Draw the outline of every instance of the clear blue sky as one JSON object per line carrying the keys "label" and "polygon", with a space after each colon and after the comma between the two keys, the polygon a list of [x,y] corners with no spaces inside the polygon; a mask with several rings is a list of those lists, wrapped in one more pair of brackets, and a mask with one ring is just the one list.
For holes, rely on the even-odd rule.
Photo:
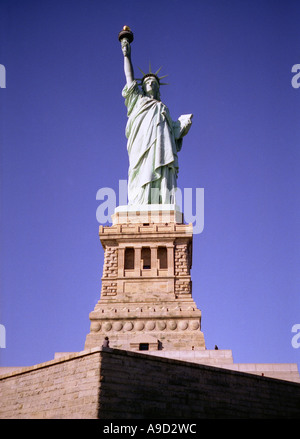
{"label": "clear blue sky", "polygon": [[135,35],[132,50],[133,63],[139,77],[138,66],[146,71],[150,59],[153,69],[163,66],[160,74],[169,74],[168,85],[161,89],[162,100],[169,108],[174,120],[181,114],[194,113],[193,124],[180,153],[180,171],[178,183],[181,188],[205,188],[205,225],[203,233],[194,237],[192,278],[194,299],[202,312],[202,327],[208,348],[232,349],[234,362],[300,362],[300,350],[292,347],[292,326],[300,322],[300,210],[299,201],[300,179],[300,90],[291,86],[292,66],[300,62],[300,1],[154,0],[150,2],[133,1],[59,0],[0,0],[1,63],[6,67],[6,89],[0,89],[1,190],[1,262],[0,323],[6,326],[6,349],[0,349],[0,366],[30,365],[52,359],[56,351],[82,351],[89,328],[89,314],[100,297],[103,251],[98,236],[96,192],[103,187],[118,189],[118,180],[127,178],[128,162],[125,133],[126,111],[121,91],[125,83],[122,54],[117,36],[124,24],[130,25]]}

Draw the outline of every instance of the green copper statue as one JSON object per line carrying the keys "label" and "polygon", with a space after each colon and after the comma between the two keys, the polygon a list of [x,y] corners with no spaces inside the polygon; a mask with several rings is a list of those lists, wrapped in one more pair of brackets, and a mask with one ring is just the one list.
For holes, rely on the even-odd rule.
{"label": "green copper statue", "polygon": [[140,88],[134,74],[131,58],[131,44],[134,36],[128,27],[124,26],[123,30],[119,34],[124,60],[124,69],[126,80],[126,84],[122,92],[127,110],[128,121],[126,127],[127,147],[129,158],[128,185],[128,197],[129,205],[160,204],[175,204],[175,193],[177,185],[178,165],[178,153],[182,146],[182,139],[188,132],[192,122],[192,115],[183,115],[176,121],[172,121],[168,108],[160,101],[160,92],[161,78],[157,77],[160,69],[155,73],[149,72],[142,77]]}

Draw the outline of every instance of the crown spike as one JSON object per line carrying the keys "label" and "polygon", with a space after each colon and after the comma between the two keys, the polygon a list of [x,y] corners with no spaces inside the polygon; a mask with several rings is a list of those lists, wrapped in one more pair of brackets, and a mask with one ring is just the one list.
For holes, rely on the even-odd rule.
{"label": "crown spike", "polygon": [[150,60],[149,62],[149,73],[152,73]]}
{"label": "crown spike", "polygon": [[145,71],[144,73],[140,67],[138,67],[142,74],[145,75]]}
{"label": "crown spike", "polygon": [[162,68],[162,65],[155,73],[155,75],[159,75],[158,74]]}

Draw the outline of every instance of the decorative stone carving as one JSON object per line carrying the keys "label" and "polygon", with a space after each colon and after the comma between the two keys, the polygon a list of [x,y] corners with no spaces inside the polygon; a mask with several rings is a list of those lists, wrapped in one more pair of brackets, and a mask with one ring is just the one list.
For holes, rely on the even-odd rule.
{"label": "decorative stone carving", "polygon": [[131,331],[133,328],[133,323],[131,322],[126,322],[124,325],[124,330],[127,331]]}
{"label": "decorative stone carving", "polygon": [[164,321],[158,321],[157,324],[158,329],[161,330],[165,330],[167,325],[166,326],[166,322]]}
{"label": "decorative stone carving", "polygon": [[145,326],[143,322],[137,322],[135,325],[135,329],[139,331],[142,331],[143,330]]}
{"label": "decorative stone carving", "polygon": [[99,322],[91,322],[91,326],[90,328],[92,332],[98,332],[101,328],[101,323]]}
{"label": "decorative stone carving", "polygon": [[110,331],[112,328],[112,324],[109,322],[105,322],[103,326],[105,331]]}
{"label": "decorative stone carving", "polygon": [[170,321],[168,324],[168,328],[172,330],[175,330],[177,327],[177,322],[173,321]]}
{"label": "decorative stone carving", "polygon": [[199,329],[200,325],[201,324],[197,321],[193,321],[190,323],[190,327],[192,330],[196,330]]}
{"label": "decorative stone carving", "polygon": [[155,326],[155,321],[148,321],[145,326],[147,330],[151,330],[150,331],[154,330]]}
{"label": "decorative stone carving", "polygon": [[188,327],[188,322],[186,321],[180,321],[178,325],[178,328],[182,330],[186,330]]}
{"label": "decorative stone carving", "polygon": [[123,326],[122,322],[115,322],[113,325],[113,329],[117,331],[120,331],[123,327]]}

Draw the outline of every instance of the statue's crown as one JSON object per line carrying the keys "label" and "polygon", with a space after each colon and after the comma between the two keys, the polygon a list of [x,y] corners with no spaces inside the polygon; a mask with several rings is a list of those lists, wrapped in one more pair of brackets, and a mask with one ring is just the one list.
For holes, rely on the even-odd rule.
{"label": "statue's crown", "polygon": [[149,77],[154,77],[157,81],[159,85],[169,85],[166,83],[162,83],[161,80],[162,79],[168,76],[169,75],[166,75],[159,77],[158,74],[160,71],[162,67],[160,67],[154,74],[151,69],[151,65],[149,62],[149,71],[150,72],[146,73],[139,68],[140,71],[142,72],[143,76],[142,78],[137,78],[138,81],[140,81],[140,85],[142,85],[145,79]]}

